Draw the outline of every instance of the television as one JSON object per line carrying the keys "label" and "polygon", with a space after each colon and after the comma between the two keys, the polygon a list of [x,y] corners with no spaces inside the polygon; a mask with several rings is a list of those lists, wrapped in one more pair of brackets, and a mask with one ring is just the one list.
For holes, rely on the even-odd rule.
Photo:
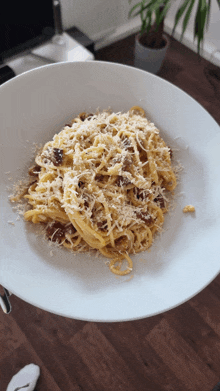
{"label": "television", "polygon": [[30,50],[46,42],[52,38],[55,33],[54,13],[53,0],[39,0],[35,1],[27,0],[17,0],[8,1],[6,0],[1,8],[0,35],[0,64],[5,62],[8,59]]}

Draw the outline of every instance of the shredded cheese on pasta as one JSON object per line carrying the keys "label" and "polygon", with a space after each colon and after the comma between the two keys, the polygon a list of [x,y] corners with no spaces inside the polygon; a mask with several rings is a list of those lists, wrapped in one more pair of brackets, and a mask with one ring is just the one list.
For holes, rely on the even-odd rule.
{"label": "shredded cheese on pasta", "polygon": [[69,249],[79,251],[87,251],[91,248],[96,249],[106,257],[110,259],[109,267],[112,272],[119,275],[125,275],[132,271],[133,265],[130,255],[146,250],[151,246],[156,232],[161,229],[164,221],[164,214],[168,209],[168,200],[166,194],[172,191],[176,186],[176,178],[171,165],[171,151],[160,136],[159,131],[145,116],[144,109],[134,105],[127,113],[105,111],[90,115],[82,113],[53,137],[53,140],[46,143],[35,159],[36,164],[31,173],[35,179],[24,196],[28,201],[31,208],[23,214],[26,221],[43,224],[50,240],[55,241]]}

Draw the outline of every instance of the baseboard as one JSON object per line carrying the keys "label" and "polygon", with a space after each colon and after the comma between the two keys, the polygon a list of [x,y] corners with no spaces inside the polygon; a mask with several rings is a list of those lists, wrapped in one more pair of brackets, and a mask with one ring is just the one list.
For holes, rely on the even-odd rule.
{"label": "baseboard", "polygon": [[[123,25],[115,29],[113,33],[106,36],[97,40],[95,44],[95,49],[96,51],[118,41],[127,37],[139,31],[140,29],[140,17],[133,18]],[[201,52],[201,56],[203,57],[215,65],[220,67],[220,52],[212,42],[206,39]],[[195,52],[197,52],[197,45],[195,41],[194,43],[193,33],[186,31],[184,37],[182,41],[183,44]],[[164,29],[166,33],[171,35],[173,26],[173,21],[166,19]],[[181,31],[181,27],[177,28],[175,33],[174,38],[180,41]]]}

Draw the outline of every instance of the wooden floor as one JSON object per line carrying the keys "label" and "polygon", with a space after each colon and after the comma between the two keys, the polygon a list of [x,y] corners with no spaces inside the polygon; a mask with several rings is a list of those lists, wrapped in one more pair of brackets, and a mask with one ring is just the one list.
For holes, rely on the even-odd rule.
{"label": "wooden floor", "polygon": [[[12,376],[25,365],[34,363],[40,366],[41,374],[36,387],[36,391],[211,391],[220,380],[220,274],[208,287],[188,302],[164,314],[137,321],[117,323],[94,323],[74,320],[57,316],[36,308],[14,296],[10,298],[12,305],[12,313],[6,316],[0,309],[0,391],[5,391]],[[164,64],[159,76],[175,84],[195,98],[216,120],[220,125],[220,69],[203,60],[198,59],[197,55],[174,40],[173,39]],[[95,59],[133,65],[133,57],[134,35],[98,52]]]}

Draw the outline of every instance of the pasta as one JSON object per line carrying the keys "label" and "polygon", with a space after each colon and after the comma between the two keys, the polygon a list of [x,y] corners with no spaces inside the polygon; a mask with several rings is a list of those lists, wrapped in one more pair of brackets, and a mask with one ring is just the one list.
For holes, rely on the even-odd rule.
{"label": "pasta", "polygon": [[25,196],[31,208],[24,213],[25,220],[44,225],[46,234],[49,239],[71,250],[84,251],[95,249],[109,259],[109,267],[112,272],[118,275],[126,275],[132,271],[133,265],[130,255],[148,249],[152,244],[156,232],[160,230],[164,221],[164,215],[168,209],[168,201],[167,194],[175,189],[176,179],[171,163],[171,151],[160,136],[159,131],[146,117],[143,109],[138,106],[134,106],[126,113],[113,113],[109,111],[98,112],[94,114],[82,113],[53,137],[52,141],[47,142],[35,158],[36,165],[28,171],[34,178]]}
{"label": "pasta", "polygon": [[183,212],[186,213],[191,212],[195,212],[195,207],[192,205],[187,205],[183,208]]}

